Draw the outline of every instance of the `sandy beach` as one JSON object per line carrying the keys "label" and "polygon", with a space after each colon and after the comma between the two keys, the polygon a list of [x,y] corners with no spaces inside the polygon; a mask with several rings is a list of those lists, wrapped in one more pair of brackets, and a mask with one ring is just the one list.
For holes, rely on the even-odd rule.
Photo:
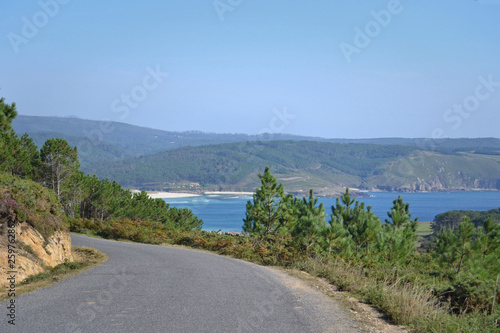
{"label": "sandy beach", "polygon": [[200,196],[200,194],[191,193],[173,192],[166,192],[148,191],[147,193],[149,197],[153,198],[154,199],[158,198],[162,199],[171,198],[180,198],[193,197]]}
{"label": "sandy beach", "polygon": [[151,191],[147,191],[147,193],[150,197],[154,199],[158,198],[162,199],[175,198],[179,198],[196,197],[204,195],[253,195],[253,192],[247,192],[225,191],[208,191],[201,194],[196,193],[176,192],[169,192]]}
{"label": "sandy beach", "polygon": [[255,193],[251,192],[245,192],[227,191],[208,191],[203,193],[206,195],[252,195]]}

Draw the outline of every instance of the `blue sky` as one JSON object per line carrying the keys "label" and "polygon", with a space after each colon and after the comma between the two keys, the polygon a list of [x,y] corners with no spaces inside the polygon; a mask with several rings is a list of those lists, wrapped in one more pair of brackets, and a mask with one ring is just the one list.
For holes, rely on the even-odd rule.
{"label": "blue sky", "polygon": [[267,0],[125,1],[42,0],[38,1],[4,1],[0,6],[0,94],[9,102],[16,102],[19,114],[70,116],[98,120],[112,120],[171,131],[199,130],[204,132],[257,134],[264,132],[277,132],[333,138],[414,137],[500,137],[500,0],[463,0],[421,1],[399,0],[329,1]]}

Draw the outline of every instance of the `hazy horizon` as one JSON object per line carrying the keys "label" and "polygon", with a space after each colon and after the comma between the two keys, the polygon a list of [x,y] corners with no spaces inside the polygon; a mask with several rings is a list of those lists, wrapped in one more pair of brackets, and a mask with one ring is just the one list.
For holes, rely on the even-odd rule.
{"label": "hazy horizon", "polygon": [[[145,126],[137,125],[125,122],[110,120],[100,120],[87,118],[83,118],[78,116],[71,115],[67,116],[49,115],[34,115],[18,114],[18,116],[49,117],[50,118],[77,119],[81,120],[97,122],[113,122],[155,130],[178,133],[199,133],[221,135],[237,135],[258,136],[258,134],[253,134],[238,132],[211,132],[193,129],[194,130],[172,131],[166,130],[149,126]],[[384,137],[375,137],[361,138],[353,137],[349,138],[339,137],[331,137],[313,136],[299,135],[285,132],[281,133],[275,133],[269,132],[261,134],[269,134],[288,135],[293,136],[314,138],[325,139],[354,140],[391,139],[397,139],[432,140],[436,140],[436,138],[426,137],[396,137],[392,136]],[[444,137],[440,139],[486,139],[491,138],[500,140],[500,137],[486,136],[481,137],[468,137],[452,138]],[[16,119],[14,119],[14,124],[15,126]]]}
{"label": "hazy horizon", "polygon": [[0,5],[0,63],[0,97],[16,104],[20,115],[76,116],[83,119],[110,120],[173,132],[239,133],[253,135],[266,132],[325,138],[456,138],[497,137],[500,120],[500,31],[499,27],[500,1],[482,0],[441,1],[373,0],[338,2],[212,0],[197,2],[151,0],[139,3],[112,1],[93,3],[64,0],[42,0],[34,2],[10,2]]}

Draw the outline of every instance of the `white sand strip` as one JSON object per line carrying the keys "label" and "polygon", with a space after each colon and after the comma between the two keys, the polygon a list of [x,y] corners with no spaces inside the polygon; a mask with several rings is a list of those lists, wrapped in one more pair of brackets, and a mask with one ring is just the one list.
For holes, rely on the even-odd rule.
{"label": "white sand strip", "polygon": [[203,193],[206,195],[252,195],[255,193],[251,192],[241,192],[223,191],[208,191]]}
{"label": "white sand strip", "polygon": [[180,198],[193,197],[199,196],[201,195],[192,193],[172,192],[158,192],[148,191],[147,193],[149,197],[154,199],[158,198],[162,199],[171,198]]}

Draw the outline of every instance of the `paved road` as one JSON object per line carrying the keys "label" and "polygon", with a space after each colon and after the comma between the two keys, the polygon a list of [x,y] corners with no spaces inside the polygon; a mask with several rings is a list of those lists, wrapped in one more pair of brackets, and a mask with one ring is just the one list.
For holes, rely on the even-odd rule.
{"label": "paved road", "polygon": [[110,259],[103,264],[79,275],[38,291],[18,297],[16,301],[16,326],[8,325],[6,318],[6,303],[1,304],[2,311],[0,331],[27,332],[191,332],[283,332],[291,333],[320,332],[359,332],[358,325],[334,301],[296,279],[276,270],[221,256],[187,249],[118,242],[72,235],[73,245],[94,247],[108,254]]}

